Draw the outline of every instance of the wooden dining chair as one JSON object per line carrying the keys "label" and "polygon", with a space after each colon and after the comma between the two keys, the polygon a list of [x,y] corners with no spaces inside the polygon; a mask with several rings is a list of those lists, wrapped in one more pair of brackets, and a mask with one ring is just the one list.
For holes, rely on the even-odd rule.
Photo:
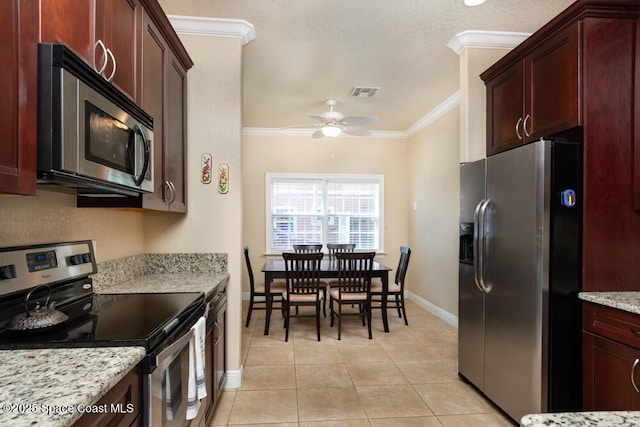
{"label": "wooden dining chair", "polygon": [[[322,252],[311,252],[307,253],[282,253],[285,264],[286,290],[282,292],[284,306],[285,320],[285,342],[288,341],[291,317],[306,317],[315,316],[316,320],[317,336],[317,340],[321,341],[320,332],[320,314],[321,286],[319,276],[321,261],[324,255]],[[299,314],[297,308],[301,306],[314,306],[315,310],[313,315],[306,314]],[[291,307],[296,307],[296,314],[291,314]]]}
{"label": "wooden dining chair", "polygon": [[[266,310],[266,300],[262,300],[262,298],[266,298],[266,289],[264,284],[255,282],[250,259],[248,246],[244,246],[244,256],[249,278],[250,288],[250,295],[249,304],[245,327],[249,326],[253,309],[254,310]],[[281,304],[280,308],[283,309],[282,300],[282,293],[286,288],[284,281],[275,281],[271,283],[269,291],[273,300],[277,301]],[[260,297],[260,301],[256,299]]]}
{"label": "wooden dining chair", "polygon": [[[405,279],[411,253],[411,249],[402,245],[400,248],[400,257],[395,276],[394,282],[389,284],[387,299],[387,308],[397,309],[399,317],[404,319],[405,325],[408,325],[405,306],[404,291]],[[383,296],[383,287],[380,279],[374,279],[371,286],[372,306],[373,309],[382,309],[381,305],[376,304],[374,306],[373,303],[381,303]],[[390,302],[389,297],[394,297]]]}
{"label": "wooden dining chair", "polygon": [[[367,323],[369,339],[372,339],[371,316],[371,278],[373,263],[375,252],[358,252],[346,253],[342,252],[335,255],[338,266],[338,286],[331,288],[329,292],[330,298],[330,302],[331,328],[334,324],[334,317],[338,317],[338,340],[341,340],[341,325],[343,316],[354,315],[361,317],[363,326]],[[358,308],[357,312],[345,312],[342,307],[347,304],[357,306]]]}
{"label": "wooden dining chair", "polygon": [[[295,253],[311,253],[322,252],[322,244],[294,244],[293,247]],[[323,295],[323,315],[326,319],[326,308],[327,290],[328,282],[321,280],[320,284]],[[296,307],[296,314],[298,313],[298,309]]]}
{"label": "wooden dining chair", "polygon": [[293,247],[294,252],[299,253],[304,253],[321,252],[322,250],[322,244],[294,244]]}
{"label": "wooden dining chair", "polygon": [[[335,253],[343,253],[354,252],[356,245],[353,243],[328,243],[327,246],[329,258],[332,262],[335,262]],[[328,289],[329,289],[338,285],[338,279],[331,279],[327,281],[328,285]],[[326,298],[323,302],[323,304],[326,304]],[[323,306],[323,310],[325,309]]]}

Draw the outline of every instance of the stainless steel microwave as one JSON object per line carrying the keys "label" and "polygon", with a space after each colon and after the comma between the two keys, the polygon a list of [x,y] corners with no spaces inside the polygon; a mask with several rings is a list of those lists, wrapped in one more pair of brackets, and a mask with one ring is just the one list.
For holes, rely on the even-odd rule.
{"label": "stainless steel microwave", "polygon": [[55,44],[40,44],[38,48],[38,183],[43,184],[54,184],[74,188],[79,192],[133,195],[153,191],[153,119],[127,97],[63,45]]}

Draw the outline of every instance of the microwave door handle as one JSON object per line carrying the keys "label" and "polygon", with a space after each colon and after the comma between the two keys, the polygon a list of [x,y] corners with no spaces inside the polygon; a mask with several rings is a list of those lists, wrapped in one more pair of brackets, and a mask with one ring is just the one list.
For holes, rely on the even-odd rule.
{"label": "microwave door handle", "polygon": [[[144,161],[142,170],[139,175],[135,175],[135,165],[134,168],[133,173],[132,173],[135,185],[140,186],[144,180],[150,161],[150,144],[147,138],[146,138],[142,129],[137,123],[134,128],[134,133],[133,137],[135,142],[136,135],[140,135],[144,148]],[[127,149],[127,153],[129,152]]]}

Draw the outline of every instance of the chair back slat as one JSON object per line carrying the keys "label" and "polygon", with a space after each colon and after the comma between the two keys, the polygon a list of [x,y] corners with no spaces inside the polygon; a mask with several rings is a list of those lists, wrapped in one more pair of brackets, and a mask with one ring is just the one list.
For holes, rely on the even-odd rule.
{"label": "chair back slat", "polygon": [[396,270],[395,279],[395,283],[399,285],[403,286],[405,279],[410,257],[411,251],[409,247],[400,246],[400,257],[398,266]]}
{"label": "chair back slat", "polygon": [[363,292],[370,293],[371,279],[373,260],[375,256],[375,252],[339,252],[335,254],[338,265],[338,284],[340,293],[361,293]]}
{"label": "chair back slat", "polygon": [[288,292],[291,294],[319,294],[320,286],[320,276],[319,276],[321,261],[324,255],[322,252],[312,252],[308,253],[283,253],[282,255],[285,262],[285,274]]}
{"label": "chair back slat", "polygon": [[356,245],[353,243],[349,243],[335,244],[329,243],[327,245],[328,253],[331,259],[334,259],[336,253],[345,253],[354,252]]}
{"label": "chair back slat", "polygon": [[249,247],[245,245],[244,250],[244,255],[250,283],[250,290],[253,294],[255,287],[254,277],[253,273],[249,255]]}
{"label": "chair back slat", "polygon": [[306,253],[321,252],[322,250],[322,244],[294,244],[293,246],[294,252],[299,253]]}

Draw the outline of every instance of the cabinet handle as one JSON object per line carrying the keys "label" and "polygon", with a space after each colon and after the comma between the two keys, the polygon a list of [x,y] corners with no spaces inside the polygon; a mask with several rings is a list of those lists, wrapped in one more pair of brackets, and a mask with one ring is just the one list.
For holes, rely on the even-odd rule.
{"label": "cabinet handle", "polygon": [[170,194],[172,190],[171,185],[172,184],[168,181],[165,181],[163,185],[163,186],[165,189],[165,191],[163,197],[164,201],[168,204],[170,204]]}
{"label": "cabinet handle", "polygon": [[[109,77],[105,77],[108,82],[111,82],[113,79],[116,73],[116,66],[117,68],[116,60],[111,50],[110,49],[106,49],[106,53],[111,57],[113,63],[113,67],[112,72]],[[105,66],[106,68],[106,64],[105,62]]]}
{"label": "cabinet handle", "polygon": [[107,50],[104,44],[100,39],[96,43],[96,47],[100,46],[103,52],[103,56],[104,60],[102,65],[100,69],[95,71],[99,72],[97,73],[101,75],[102,75],[106,68],[108,61],[108,55]]}
{"label": "cabinet handle", "polygon": [[635,370],[640,361],[638,358],[636,358],[632,367],[631,374],[631,381],[634,388],[637,393],[640,393],[640,391],[637,386],[634,378]]}
{"label": "cabinet handle", "polygon": [[528,137],[531,135],[527,130],[527,122],[530,118],[531,116],[528,114],[527,114],[523,122],[523,130],[527,138]]}
{"label": "cabinet handle", "polygon": [[519,127],[521,122],[522,122],[522,118],[519,118],[515,126],[515,130],[518,138],[520,140],[522,140],[522,137],[519,131]]}
{"label": "cabinet handle", "polygon": [[634,335],[639,336],[640,336],[640,329],[636,327],[632,326],[631,325],[630,330]]}
{"label": "cabinet handle", "polygon": [[169,181],[169,184],[171,188],[171,198],[169,204],[173,204],[175,200],[176,196],[176,189],[174,184],[172,183],[174,182]]}

